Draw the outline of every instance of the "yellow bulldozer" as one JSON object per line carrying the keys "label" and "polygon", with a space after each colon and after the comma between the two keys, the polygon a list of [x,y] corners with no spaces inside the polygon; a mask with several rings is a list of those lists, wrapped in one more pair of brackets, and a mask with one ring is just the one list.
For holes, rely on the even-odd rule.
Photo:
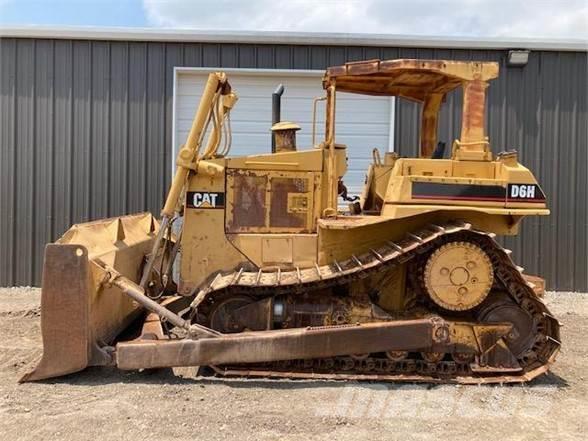
{"label": "yellow bulldozer", "polygon": [[[44,349],[42,360],[22,381],[40,380],[79,371],[89,366],[111,366],[131,370],[198,365],[219,376],[481,383],[526,382],[546,372],[560,348],[559,324],[542,301],[542,278],[525,275],[495,239],[497,235],[516,235],[523,217],[549,214],[544,193],[531,172],[518,162],[516,151],[493,154],[484,128],[486,87],[498,74],[497,63],[402,59],[352,62],[327,69],[322,80],[325,96],[315,99],[315,106],[325,106],[325,137],[306,150],[296,149],[296,124],[282,121],[274,126],[276,152],[243,157],[230,157],[230,112],[238,100],[224,72],[210,73],[186,142],[177,156],[177,168],[159,220],[147,212],[72,226],[57,242],[46,246],[43,275],[41,320]],[[361,197],[344,207],[342,199],[350,200],[343,181],[347,166],[345,145],[336,142],[336,101],[338,92],[405,98],[422,104],[419,158],[404,158],[374,150]],[[461,87],[463,94],[461,134],[446,155],[437,138],[438,114],[446,95]]]}

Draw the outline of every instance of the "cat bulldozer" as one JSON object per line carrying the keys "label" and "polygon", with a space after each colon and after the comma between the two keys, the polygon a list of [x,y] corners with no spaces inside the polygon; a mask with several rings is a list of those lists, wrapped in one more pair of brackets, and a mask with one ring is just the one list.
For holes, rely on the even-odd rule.
{"label": "cat bulldozer", "polygon": [[[76,372],[90,366],[111,366],[126,370],[197,366],[211,376],[465,383],[526,382],[548,371],[560,348],[559,324],[542,301],[542,278],[524,275],[495,237],[517,234],[523,217],[549,215],[545,195],[532,173],[518,162],[516,150],[494,154],[484,128],[487,86],[498,74],[498,63],[402,59],[360,61],[326,69],[322,82],[325,96],[315,98],[313,115],[324,108],[324,128],[317,137],[313,120],[313,145],[301,150],[296,147],[296,123],[281,121],[273,126],[275,152],[231,158],[230,114],[238,98],[223,72],[210,73],[188,136],[177,157],[177,168],[159,219],[147,212],[75,225],[56,242],[46,245],[42,283],[41,324],[44,349],[41,361],[22,381],[40,380]],[[350,201],[343,182],[347,167],[346,146],[336,140],[336,104],[338,92],[407,99],[421,104],[419,157],[406,158],[365,145],[373,157],[361,196],[346,207],[341,196]],[[437,136],[439,112],[447,93],[462,89],[461,135],[446,153]]]}

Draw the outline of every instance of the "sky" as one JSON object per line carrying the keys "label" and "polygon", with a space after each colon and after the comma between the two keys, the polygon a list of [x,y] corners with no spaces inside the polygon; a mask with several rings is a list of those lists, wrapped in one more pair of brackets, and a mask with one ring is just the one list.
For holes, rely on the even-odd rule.
{"label": "sky", "polygon": [[31,25],[62,26],[92,26],[141,27],[212,30],[234,30],[366,33],[440,36],[565,39],[588,39],[588,0],[439,0],[435,1],[413,0],[294,0],[287,1],[269,0],[215,0],[211,1],[193,0],[0,0],[0,26]]}

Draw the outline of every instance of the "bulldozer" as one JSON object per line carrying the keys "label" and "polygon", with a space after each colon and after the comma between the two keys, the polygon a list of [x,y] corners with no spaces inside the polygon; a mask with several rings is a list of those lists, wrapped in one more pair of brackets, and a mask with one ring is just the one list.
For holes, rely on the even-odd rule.
{"label": "bulldozer", "polygon": [[[314,100],[312,145],[306,149],[296,148],[296,123],[282,121],[273,126],[276,151],[243,157],[231,157],[230,115],[238,98],[224,72],[214,72],[209,75],[188,136],[177,157],[177,167],[159,219],[147,212],[75,225],[58,240],[46,246],[42,281],[41,324],[44,351],[39,364],[20,381],[40,380],[80,371],[89,366],[111,366],[126,370],[197,366],[214,376],[462,383],[467,384],[525,382],[547,372],[561,347],[559,325],[542,300],[543,279],[525,275],[512,259],[511,252],[498,244],[497,236],[516,235],[524,217],[549,215],[546,197],[532,172],[519,163],[516,150],[493,154],[485,129],[486,90],[490,81],[498,76],[498,63],[402,59],[351,62],[327,69],[322,80],[324,95]],[[337,93],[391,96],[420,103],[422,109],[419,157],[403,158],[390,151],[382,156],[375,147],[359,201],[348,196],[343,180],[347,169],[346,146],[336,140]],[[446,96],[460,88],[463,94],[461,132],[448,153],[437,138],[439,113]],[[316,141],[316,106],[324,106],[324,137]]]}

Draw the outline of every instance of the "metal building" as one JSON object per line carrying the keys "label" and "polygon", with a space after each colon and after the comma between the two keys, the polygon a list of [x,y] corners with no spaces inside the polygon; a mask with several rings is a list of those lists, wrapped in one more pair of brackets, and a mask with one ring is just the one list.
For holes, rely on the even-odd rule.
{"label": "metal building", "polygon": [[[545,276],[551,289],[588,291],[588,260],[587,47],[585,42],[440,39],[369,35],[229,32],[225,33],[96,29],[0,28],[0,286],[40,284],[44,243],[55,240],[73,223],[145,210],[158,213],[171,176],[175,152],[180,144],[195,105],[204,73],[219,67],[229,71],[242,97],[235,111],[235,154],[269,151],[270,93],[280,81],[285,84],[284,119],[296,119],[304,128],[300,145],[310,145],[310,101],[320,90],[320,70],[354,60],[408,58],[487,60],[500,62],[500,77],[489,87],[487,128],[494,152],[516,148],[523,162],[534,171],[549,198],[551,217],[524,220],[521,236],[504,240],[527,272]],[[350,145],[351,188],[361,184],[371,148],[392,149],[405,156],[417,154],[419,114],[416,104],[389,98],[365,102],[350,97],[346,106],[351,116],[338,122],[338,139]],[[449,143],[458,136],[461,96],[454,94],[443,105],[438,138]],[[528,61],[516,67],[509,63],[509,50],[528,50]]]}

